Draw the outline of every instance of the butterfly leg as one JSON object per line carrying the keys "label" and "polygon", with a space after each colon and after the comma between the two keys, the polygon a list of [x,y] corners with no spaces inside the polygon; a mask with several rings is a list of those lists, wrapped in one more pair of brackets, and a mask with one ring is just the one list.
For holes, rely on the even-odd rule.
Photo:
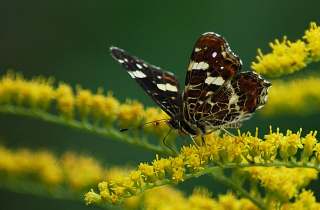
{"label": "butterfly leg", "polygon": [[195,136],[190,135],[191,138],[194,144],[198,149],[200,145],[197,143],[194,137]]}
{"label": "butterfly leg", "polygon": [[232,137],[236,137],[236,136],[227,130],[223,127],[221,127],[220,130],[221,130],[227,134]]}
{"label": "butterfly leg", "polygon": [[169,149],[170,149],[173,154],[176,155],[177,153],[177,152],[176,148],[173,148],[171,144],[170,146],[167,142],[167,138],[171,132],[172,131],[172,127],[164,137],[162,141],[163,142],[163,146],[164,145]]}
{"label": "butterfly leg", "polygon": [[205,139],[203,134],[202,136],[201,134],[201,137],[202,145],[206,145]]}

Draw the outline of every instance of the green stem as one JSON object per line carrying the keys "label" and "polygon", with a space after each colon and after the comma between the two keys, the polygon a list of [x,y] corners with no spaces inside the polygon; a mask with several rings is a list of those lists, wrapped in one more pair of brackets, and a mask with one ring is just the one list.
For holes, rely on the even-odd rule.
{"label": "green stem", "polygon": [[145,137],[131,137],[122,133],[116,129],[111,127],[105,128],[94,126],[92,124],[72,119],[67,119],[60,116],[55,115],[39,109],[33,109],[21,107],[10,105],[0,105],[0,113],[18,115],[27,117],[34,118],[48,122],[70,127],[76,129],[104,137],[108,137],[108,139],[114,140],[133,145],[159,153],[163,154],[172,155],[172,153],[170,150],[160,146],[149,143]]}
{"label": "green stem", "polygon": [[259,208],[262,210],[267,210],[267,208],[263,201],[250,195],[250,193],[227,177],[225,176],[221,173],[211,173],[211,175],[214,179],[228,187],[235,191],[240,196],[244,197],[248,199],[253,203]]}

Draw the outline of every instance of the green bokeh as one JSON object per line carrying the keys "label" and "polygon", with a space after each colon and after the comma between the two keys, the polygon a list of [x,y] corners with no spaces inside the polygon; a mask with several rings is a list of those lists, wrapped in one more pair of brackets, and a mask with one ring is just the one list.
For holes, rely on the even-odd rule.
{"label": "green bokeh", "polygon": [[[80,84],[84,87],[94,90],[101,86],[106,90],[113,90],[115,96],[122,100],[126,98],[138,99],[148,106],[155,105],[109,55],[108,48],[112,45],[118,46],[152,63],[160,66],[177,74],[181,82],[183,83],[189,56],[195,40],[202,32],[213,31],[224,36],[229,42],[232,49],[243,59],[244,69],[248,69],[256,54],[257,48],[268,49],[268,42],[284,35],[293,40],[302,36],[310,21],[320,22],[320,1],[277,0],[261,1],[215,1],[211,0],[195,1],[113,1],[109,0],[73,1],[23,1],[14,0],[1,2],[0,25],[0,69],[1,75],[8,68],[16,69],[29,78],[35,75],[54,76],[57,81],[63,81],[73,85]],[[150,160],[154,154],[135,147],[112,142],[105,139],[35,120],[9,116],[0,116],[0,135],[6,145],[14,147],[48,148],[58,154],[67,150],[71,150],[93,155],[105,163],[118,165]],[[1,209],[88,209],[84,205],[73,202],[59,201],[12,193],[1,189],[0,194]],[[298,129],[303,126],[306,130],[319,129],[319,115],[303,117],[295,116],[264,119],[257,114],[253,119],[245,123],[244,129],[254,130],[257,125],[266,131],[269,124],[286,128]],[[221,190],[218,184],[206,184],[211,181],[205,178],[200,181],[215,191]],[[183,188],[189,190],[194,183],[184,183]]]}

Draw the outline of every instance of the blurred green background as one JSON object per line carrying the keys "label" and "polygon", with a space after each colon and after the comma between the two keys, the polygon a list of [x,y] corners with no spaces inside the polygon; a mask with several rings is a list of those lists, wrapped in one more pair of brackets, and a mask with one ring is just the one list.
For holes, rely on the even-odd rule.
{"label": "blurred green background", "polygon": [[[110,56],[108,50],[109,46],[113,45],[121,47],[153,64],[160,66],[175,73],[183,84],[190,53],[197,37],[204,32],[213,31],[223,35],[229,42],[232,48],[242,59],[245,71],[249,69],[251,61],[255,58],[258,46],[265,51],[269,49],[268,42],[286,35],[292,40],[300,38],[311,20],[320,23],[320,1],[277,0],[261,1],[226,1],[220,0],[184,1],[99,1],[95,0],[87,1],[82,0],[74,1],[22,1],[1,1],[0,24],[0,71],[2,75],[9,67],[23,73],[28,79],[36,75],[53,76],[58,81],[64,81],[74,86],[79,84],[92,90],[102,87],[106,90],[112,90],[117,98],[123,100],[127,98],[138,99],[148,106],[155,105]],[[93,155],[100,160],[110,165],[120,165],[128,162],[134,165],[142,161],[151,160],[154,154],[135,147],[114,142],[67,128],[38,121],[19,117],[0,115],[0,140],[9,147],[48,148],[57,154],[70,150]],[[48,199],[15,193],[0,189],[0,209],[89,209],[83,203]],[[262,131],[268,130],[269,124],[283,128],[290,128],[296,130],[301,127],[306,130],[319,129],[319,113],[311,116],[280,116],[276,118],[263,118],[258,115],[244,124],[243,130],[253,130],[258,125]],[[199,181],[214,191],[225,190],[217,183],[212,183],[210,179],[203,178]],[[181,187],[189,191],[198,180],[185,183]]]}

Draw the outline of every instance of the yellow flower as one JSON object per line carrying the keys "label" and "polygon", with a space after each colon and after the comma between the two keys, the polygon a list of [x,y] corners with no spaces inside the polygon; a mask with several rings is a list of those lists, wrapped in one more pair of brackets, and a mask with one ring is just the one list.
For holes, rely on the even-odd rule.
{"label": "yellow flower", "polygon": [[[114,201],[118,202],[124,198],[128,198],[153,186],[157,186],[168,182],[173,183],[181,182],[188,178],[195,176],[199,173],[211,166],[222,166],[230,164],[234,166],[238,164],[248,164],[248,160],[252,163],[273,163],[273,161],[281,161],[285,163],[293,158],[300,163],[297,154],[298,149],[303,149],[304,145],[308,145],[304,139],[310,139],[309,133],[306,137],[301,137],[301,130],[295,133],[289,130],[284,134],[279,131],[273,132],[270,128],[270,133],[262,139],[258,138],[258,133],[254,137],[249,133],[240,134],[237,136],[230,136],[228,135],[220,136],[213,134],[206,136],[205,140],[206,144],[201,146],[190,145],[182,147],[180,153],[175,157],[161,158],[157,155],[152,164],[144,163],[140,163],[138,169],[126,174],[118,179],[108,179],[107,181],[112,184],[112,190],[111,195],[116,194]],[[258,180],[266,188],[277,193],[286,198],[294,196],[300,188],[304,186],[317,177],[317,172],[313,169],[304,169],[272,168],[255,167],[246,169],[253,178]],[[317,151],[311,155],[310,158],[318,158],[320,153]],[[286,182],[286,185],[281,185],[280,182]],[[129,194],[123,193],[115,193],[118,192],[129,192]],[[320,147],[315,145],[315,149]],[[282,186],[281,190],[278,186]],[[302,140],[305,142],[303,145]]]}
{"label": "yellow flower", "polygon": [[314,151],[315,146],[317,142],[317,140],[315,136],[316,136],[317,132],[310,132],[306,137],[302,139],[303,146],[304,150],[303,151],[303,155],[305,158],[309,158],[312,154]]}
{"label": "yellow flower", "polygon": [[273,81],[273,87],[269,93],[269,97],[268,102],[264,108],[261,113],[264,115],[271,115],[292,114],[303,115],[312,113],[320,110],[319,108],[320,100],[320,92],[317,90],[320,89],[320,78],[310,77],[303,79],[297,79],[290,81]]}
{"label": "yellow flower", "polygon": [[296,201],[292,203],[287,203],[282,206],[281,210],[316,210],[320,209],[320,203],[317,203],[315,197],[311,191],[302,191],[304,192],[300,193],[296,199]]}
{"label": "yellow flower", "polygon": [[119,111],[119,102],[112,96],[111,92],[107,95],[109,96],[104,96],[102,93],[102,91],[98,91],[98,93],[94,95],[92,95],[92,103],[91,107],[92,111],[92,114],[95,120],[99,120],[102,119],[106,122],[110,122],[115,119]]}
{"label": "yellow flower", "polygon": [[40,180],[46,184],[53,185],[60,184],[63,180],[63,175],[62,170],[59,166],[58,160],[51,154],[45,151],[43,151],[32,153],[28,150],[22,149],[16,151],[12,151],[0,145],[0,171],[13,175],[26,175],[30,174],[34,175],[40,179]]}
{"label": "yellow flower", "polygon": [[320,143],[316,143],[315,147],[314,148],[316,160],[318,163],[319,165],[320,161]]}
{"label": "yellow flower", "polygon": [[86,90],[81,88],[82,87],[77,87],[76,99],[76,105],[81,117],[84,118],[88,117],[89,112],[90,114],[92,103],[92,94],[90,90]]}
{"label": "yellow flower", "polygon": [[66,177],[68,184],[70,184],[72,188],[79,189],[86,187],[92,184],[96,184],[97,183],[103,179],[105,173],[103,167],[95,160],[90,157],[86,156],[80,156],[73,153],[68,152],[63,155],[61,160],[62,162],[62,166],[64,169]]}
{"label": "yellow flower", "polygon": [[145,181],[150,181],[154,180],[155,176],[154,166],[153,168],[153,166],[146,163],[140,163],[140,164],[138,168],[141,173],[141,174]]}
{"label": "yellow flower", "polygon": [[311,56],[313,60],[318,61],[320,60],[320,28],[315,22],[311,22],[310,24],[310,28],[308,30],[307,29],[303,38],[307,41],[307,48],[310,52]]}
{"label": "yellow flower", "polygon": [[34,171],[33,173],[37,174],[36,170],[37,171],[39,171],[40,178],[46,183],[49,184],[58,184],[62,182],[63,178],[62,170],[61,169],[59,165],[59,161],[50,153],[45,151],[41,151],[34,154],[32,163],[31,162]]}
{"label": "yellow flower", "polygon": [[298,148],[303,148],[302,144],[301,143],[300,135],[301,131],[295,134],[296,133],[292,133],[292,131],[287,131],[287,135],[280,141],[280,145],[279,150],[280,148],[280,154],[283,159],[286,160],[290,157],[295,155],[297,152]]}
{"label": "yellow flower", "polygon": [[276,39],[274,43],[269,43],[272,50],[272,53],[267,54],[263,54],[259,48],[258,52],[257,61],[252,63],[252,69],[261,74],[270,76],[275,77],[285,74],[289,74],[299,70],[303,68],[307,65],[306,60],[308,54],[306,46],[304,42],[300,40],[293,42],[289,41],[285,36],[281,42]]}
{"label": "yellow flower", "polygon": [[66,84],[60,84],[57,89],[56,93],[56,97],[58,109],[61,113],[64,116],[68,118],[72,118],[74,114],[74,97],[72,88],[68,85]]}
{"label": "yellow flower", "polygon": [[85,201],[87,205],[91,204],[92,203],[99,203],[101,200],[101,196],[93,191],[93,190],[90,191],[85,194]]}
{"label": "yellow flower", "polygon": [[105,110],[105,112],[103,114],[104,120],[105,118],[106,122],[110,122],[112,121],[116,118],[120,108],[120,104],[119,102],[116,98],[112,96],[112,92],[109,92],[105,98],[104,104]]}
{"label": "yellow flower", "polygon": [[140,103],[136,101],[128,101],[127,103],[123,104],[120,105],[118,116],[119,123],[121,127],[126,127],[129,125],[136,125],[141,122],[141,121],[145,115],[144,114],[143,105]]}
{"label": "yellow flower", "polygon": [[272,43],[269,44],[273,52],[264,55],[260,49],[258,49],[257,61],[252,63],[251,68],[261,74],[263,74],[272,77],[276,77],[284,75],[293,73],[300,70],[305,67],[308,63],[318,61],[320,60],[320,27],[317,26],[316,23],[312,22],[309,29],[307,29],[303,38],[293,42],[288,40],[285,36],[281,42],[277,39]]}
{"label": "yellow flower", "polygon": [[270,168],[262,167],[252,167],[243,170],[249,172],[252,177],[257,180],[261,182],[262,186],[266,188],[272,192],[277,193],[277,196],[281,197],[287,201],[297,194],[300,189],[308,184],[313,180],[317,178],[317,171],[314,169],[289,168],[279,167],[281,168],[268,167]]}
{"label": "yellow flower", "polygon": [[53,87],[52,88],[53,79],[49,78],[49,79],[40,78],[42,77],[35,78],[30,82],[25,80],[22,75],[14,73],[10,71],[0,79],[0,103],[15,103],[18,105],[26,105],[32,107],[32,108],[47,109],[50,104],[55,97],[55,93]]}

